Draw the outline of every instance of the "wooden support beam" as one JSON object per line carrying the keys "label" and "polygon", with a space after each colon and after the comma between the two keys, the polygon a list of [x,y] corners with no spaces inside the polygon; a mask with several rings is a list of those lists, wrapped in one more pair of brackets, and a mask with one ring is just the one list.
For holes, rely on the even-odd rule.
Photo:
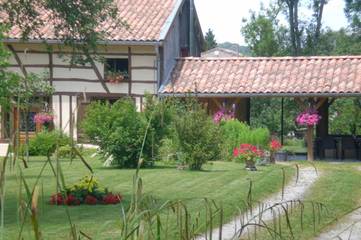
{"label": "wooden support beam", "polygon": [[98,78],[98,79],[101,83],[101,84],[106,92],[109,93],[110,93],[110,92],[106,84],[104,79],[96,65],[93,59],[89,58],[90,60],[91,65],[94,71]]}
{"label": "wooden support beam", "polygon": [[327,100],[329,99],[327,98],[322,98],[318,99],[318,100],[315,106],[315,110],[318,110],[326,101]]}
{"label": "wooden support beam", "polygon": [[129,78],[128,89],[128,95],[131,96],[132,92],[132,60],[131,47],[128,47],[128,74]]}
{"label": "wooden support beam", "polygon": [[54,76],[53,71],[53,55],[50,51],[48,54],[49,60],[49,81],[51,86],[53,86],[53,80]]}

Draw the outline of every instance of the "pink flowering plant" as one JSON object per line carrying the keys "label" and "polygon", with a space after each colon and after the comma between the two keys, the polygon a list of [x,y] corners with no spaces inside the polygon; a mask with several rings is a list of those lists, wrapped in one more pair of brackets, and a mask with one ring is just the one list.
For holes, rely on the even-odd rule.
{"label": "pink flowering plant", "polygon": [[50,123],[54,120],[54,115],[52,113],[44,112],[39,112],[41,113],[37,113],[34,117],[34,122],[39,124],[43,124]]}
{"label": "pink flowering plant", "polygon": [[218,124],[219,123],[222,121],[225,121],[235,119],[235,114],[234,110],[228,110],[224,108],[222,108],[216,112],[213,117],[213,121]]}
{"label": "pink flowering plant", "polygon": [[314,126],[318,124],[321,118],[321,117],[316,110],[313,109],[309,109],[301,113],[296,117],[296,121],[298,125],[305,126]]}

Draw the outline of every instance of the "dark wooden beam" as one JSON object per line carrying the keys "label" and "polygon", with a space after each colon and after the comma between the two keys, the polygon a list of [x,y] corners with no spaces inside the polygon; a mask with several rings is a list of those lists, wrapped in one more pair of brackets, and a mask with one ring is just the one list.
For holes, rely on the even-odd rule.
{"label": "dark wooden beam", "polygon": [[60,114],[59,119],[59,126],[62,131],[62,118],[63,120],[62,113],[62,95],[59,95],[59,116]]}
{"label": "dark wooden beam", "polygon": [[53,71],[53,56],[51,52],[49,52],[48,56],[49,54],[49,81],[51,86],[53,86],[53,74],[54,76]]}
{"label": "dark wooden beam", "polygon": [[12,53],[16,61],[22,72],[25,78],[26,76],[27,78],[28,73],[27,73],[26,69],[22,63],[17,53],[13,47],[12,45],[7,45],[7,46]]}
{"label": "dark wooden beam", "polygon": [[132,56],[131,47],[128,47],[128,74],[129,78],[128,89],[128,95],[130,96],[132,93]]}
{"label": "dark wooden beam", "polygon": [[94,71],[98,78],[98,79],[101,83],[104,89],[107,93],[111,93],[110,92],[106,84],[104,79],[96,65],[93,59],[90,59],[90,62]]}

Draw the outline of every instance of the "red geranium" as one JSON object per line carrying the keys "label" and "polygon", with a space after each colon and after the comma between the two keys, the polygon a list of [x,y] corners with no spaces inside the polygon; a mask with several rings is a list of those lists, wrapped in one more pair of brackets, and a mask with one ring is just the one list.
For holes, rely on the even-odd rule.
{"label": "red geranium", "polygon": [[281,143],[277,140],[276,139],[272,139],[269,145],[270,150],[271,152],[275,152],[281,149],[282,147]]}
{"label": "red geranium", "polygon": [[50,204],[57,205],[61,205],[65,202],[64,201],[63,197],[61,193],[57,193],[57,194],[52,195],[50,199]]}
{"label": "red geranium", "polygon": [[74,195],[70,194],[65,198],[64,203],[65,204],[70,206],[71,205],[80,205],[80,200],[77,199]]}
{"label": "red geranium", "polygon": [[97,203],[97,199],[93,196],[89,195],[87,195],[84,202],[89,205],[95,205]]}
{"label": "red geranium", "polygon": [[244,161],[254,161],[259,158],[261,158],[264,154],[262,150],[251,144],[241,144],[240,147],[234,149],[234,153],[233,151],[234,156],[237,160]]}
{"label": "red geranium", "polygon": [[107,195],[103,197],[103,203],[106,204],[117,204],[121,202],[122,198],[122,196],[118,194],[116,194],[108,193]]}

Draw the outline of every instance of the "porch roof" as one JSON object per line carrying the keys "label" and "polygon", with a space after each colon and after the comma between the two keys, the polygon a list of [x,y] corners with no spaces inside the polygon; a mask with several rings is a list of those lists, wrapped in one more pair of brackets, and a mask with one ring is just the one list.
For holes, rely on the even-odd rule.
{"label": "porch roof", "polygon": [[361,96],[361,56],[317,56],[315,57],[262,57],[258,58],[250,57],[228,58],[183,58],[177,59],[177,63],[167,83],[160,88],[160,95],[183,96],[188,93],[201,97],[254,96],[339,96]]}

